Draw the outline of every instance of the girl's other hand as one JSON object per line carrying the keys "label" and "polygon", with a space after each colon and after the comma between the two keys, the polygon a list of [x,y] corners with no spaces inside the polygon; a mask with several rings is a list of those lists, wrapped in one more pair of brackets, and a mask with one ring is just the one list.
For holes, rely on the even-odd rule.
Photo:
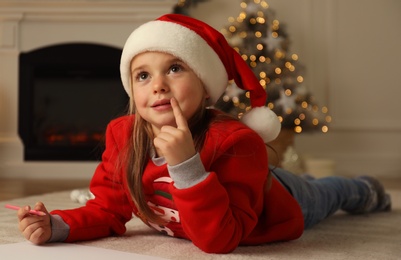
{"label": "girl's other hand", "polygon": [[19,222],[19,229],[26,239],[37,245],[44,244],[50,239],[51,235],[51,230],[50,215],[47,211],[43,203],[39,202],[34,205],[34,210],[45,212],[46,214],[45,216],[41,216],[30,214],[28,210],[31,210],[30,206],[24,206],[19,209],[17,214]]}
{"label": "girl's other hand", "polygon": [[154,144],[156,148],[160,151],[165,158],[168,165],[173,166],[183,162],[193,157],[196,153],[191,133],[186,120],[178,103],[173,97],[171,103],[176,122],[177,127],[169,126],[163,126],[160,132],[154,140]]}

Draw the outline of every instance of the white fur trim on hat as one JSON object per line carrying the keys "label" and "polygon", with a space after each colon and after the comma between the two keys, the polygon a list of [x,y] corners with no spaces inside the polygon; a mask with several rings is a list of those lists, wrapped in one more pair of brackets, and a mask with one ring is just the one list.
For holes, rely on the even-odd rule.
{"label": "white fur trim on hat", "polygon": [[206,90],[210,97],[207,105],[213,105],[225,91],[228,81],[228,75],[222,62],[216,53],[201,36],[186,27],[173,22],[162,21],[156,20],[143,24],[131,33],[126,42],[123,50],[120,65],[120,70],[122,82],[125,89],[130,97],[131,93],[130,87],[131,83],[131,70],[130,70],[132,59],[138,54],[148,51],[158,51],[168,53],[177,57],[187,64],[197,75],[201,80],[205,86]]}
{"label": "white fur trim on hat", "polygon": [[251,110],[247,112],[241,117],[241,121],[252,129],[256,132],[261,136],[265,143],[272,141],[279,135],[281,129],[281,125],[280,121],[275,113],[270,109],[264,106],[265,107],[255,107],[251,109]]}

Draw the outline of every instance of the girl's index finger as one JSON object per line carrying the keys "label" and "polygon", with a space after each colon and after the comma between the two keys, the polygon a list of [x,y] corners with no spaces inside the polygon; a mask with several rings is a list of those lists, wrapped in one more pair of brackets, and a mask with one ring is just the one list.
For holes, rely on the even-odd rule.
{"label": "girl's index finger", "polygon": [[183,114],[182,115],[182,111],[176,99],[175,98],[171,98],[171,104],[175,118],[177,127],[179,129],[187,129],[188,127],[187,121]]}

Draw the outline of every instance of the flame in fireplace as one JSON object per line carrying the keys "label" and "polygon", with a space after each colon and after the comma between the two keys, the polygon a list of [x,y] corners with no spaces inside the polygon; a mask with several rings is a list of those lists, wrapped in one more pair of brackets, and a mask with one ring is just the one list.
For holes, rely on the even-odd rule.
{"label": "flame in fireplace", "polygon": [[103,132],[91,132],[87,131],[71,132],[66,132],[62,133],[54,131],[46,131],[44,139],[46,145],[58,146],[59,145],[70,145],[77,146],[99,144],[104,138]]}

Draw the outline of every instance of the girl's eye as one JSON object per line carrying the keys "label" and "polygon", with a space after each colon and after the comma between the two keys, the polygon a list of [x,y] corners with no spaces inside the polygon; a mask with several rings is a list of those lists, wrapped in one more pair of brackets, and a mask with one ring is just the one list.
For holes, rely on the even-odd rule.
{"label": "girl's eye", "polygon": [[136,77],[137,81],[142,81],[146,80],[149,76],[148,73],[144,72],[139,72],[141,73],[138,73]]}
{"label": "girl's eye", "polygon": [[170,67],[170,71],[173,73],[176,73],[182,70],[182,67],[180,65],[176,64],[175,64]]}

